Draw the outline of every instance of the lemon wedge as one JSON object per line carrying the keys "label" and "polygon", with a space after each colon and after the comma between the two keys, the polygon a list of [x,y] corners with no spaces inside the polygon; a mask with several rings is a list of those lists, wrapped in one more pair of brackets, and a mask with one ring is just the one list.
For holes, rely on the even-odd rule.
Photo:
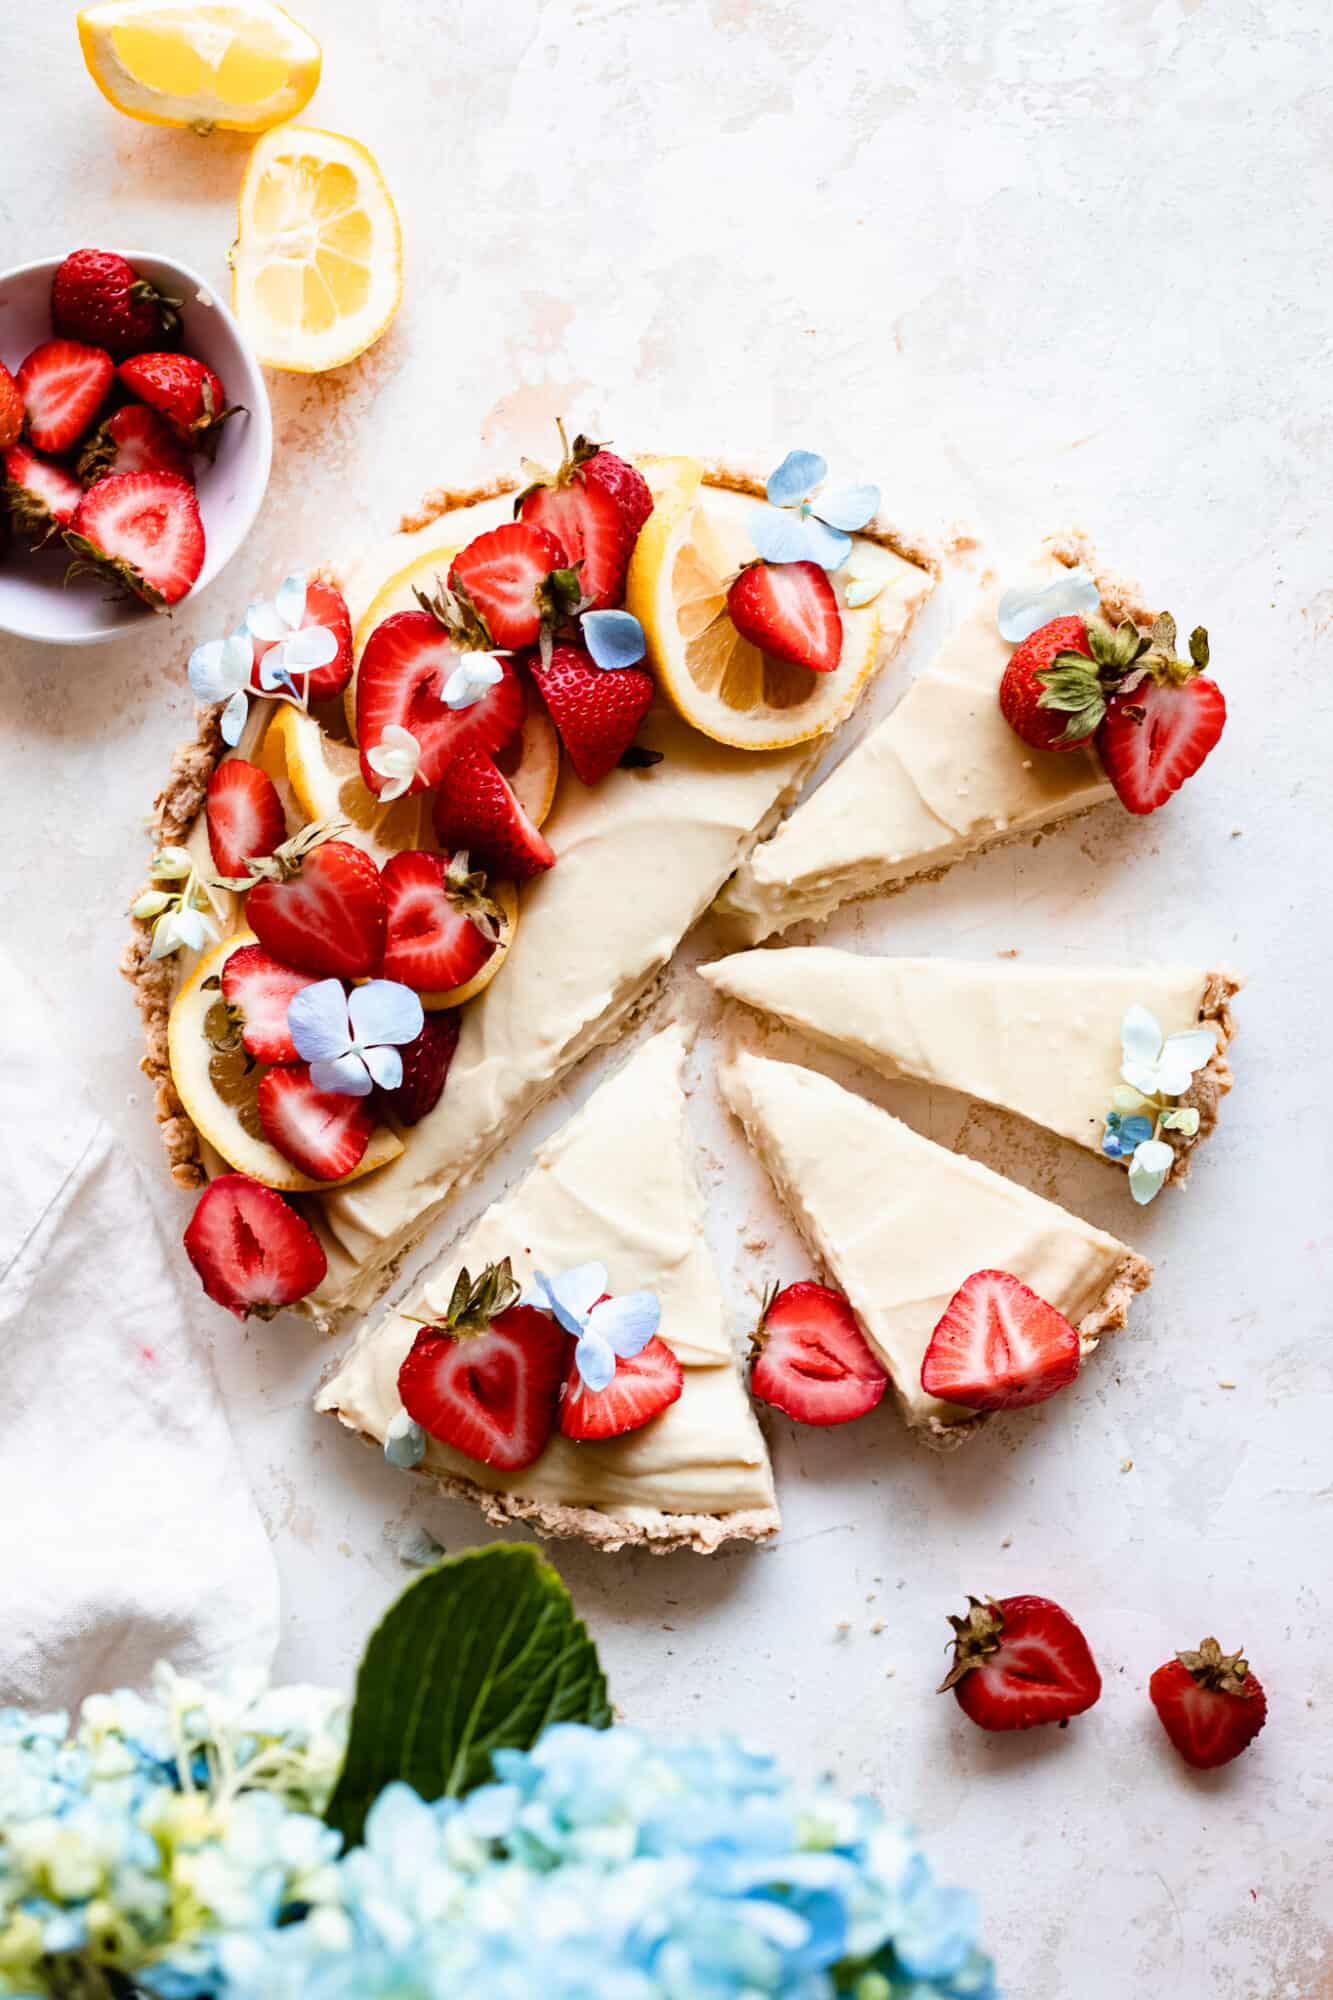
{"label": "lemon wedge", "polygon": [[322,372],[349,362],[382,335],[399,307],[402,290],[402,236],[394,202],[379,165],[365,146],[345,136],[297,125],[285,125],[262,136],[251,154],[240,191],[237,238],[232,253],[234,313],[264,365],[302,373]]}
{"label": "lemon wedge", "polygon": [[284,8],[270,0],[107,0],[81,9],[76,21],[85,65],[100,91],[118,110],[138,120],[161,125],[258,132],[300,113],[319,83],[322,57],[319,43]]}
{"label": "lemon wedge", "polygon": [[307,1178],[264,1138],[255,1106],[254,1086],[262,1070],[246,1058],[217,984],[223,965],[234,950],[257,941],[250,931],[241,931],[230,937],[201,959],[174,1001],[168,1020],[168,1051],[172,1080],[185,1110],[202,1139],[232,1167],[281,1192],[315,1191],[360,1179],[402,1154],[403,1142],[387,1126],[376,1127],[359,1164],[339,1183]]}
{"label": "lemon wedge", "polygon": [[832,729],[848,715],[875,668],[880,622],[875,606],[848,608],[842,579],[832,576],[842,618],[843,640],[840,662],[832,673],[820,673],[773,659],[740,635],[725,611],[728,585],[743,564],[756,558],[747,518],[757,503],[749,496],[703,483],[702,469],[694,460],[643,460],[639,466],[654,493],[654,508],[637,541],[627,577],[626,606],[644,625],[650,663],[670,701],[685,720],[714,741],[755,751],[775,750],[801,743]]}

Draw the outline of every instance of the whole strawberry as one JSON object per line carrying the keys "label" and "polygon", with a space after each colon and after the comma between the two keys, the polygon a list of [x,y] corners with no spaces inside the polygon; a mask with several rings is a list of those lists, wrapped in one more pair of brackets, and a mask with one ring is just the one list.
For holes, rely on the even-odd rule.
{"label": "whole strawberry", "polygon": [[544,661],[535,655],[527,663],[578,778],[587,786],[598,784],[616,766],[632,742],[655,693],[651,675],[633,666],[604,671],[596,666],[584,646],[558,642]]}
{"label": "whole strawberry", "polygon": [[1168,1736],[1184,1760],[1195,1768],[1212,1769],[1232,1761],[1250,1744],[1264,1726],[1268,1708],[1263,1688],[1241,1652],[1225,1656],[1215,1638],[1207,1637],[1195,1652],[1183,1652],[1153,1672],[1148,1693]]}
{"label": "whole strawberry", "polygon": [[410,1126],[417,1124],[433,1110],[442,1095],[460,1034],[457,1012],[427,1013],[421,1032],[415,1040],[401,1048],[402,1077],[398,1087],[381,1093],[386,1107],[399,1124]]}
{"label": "whole strawberry", "polygon": [[1010,657],[1000,683],[999,704],[1006,721],[1026,744],[1044,751],[1075,750],[1090,741],[1104,711],[1104,702],[1096,706],[1096,674],[1089,674],[1088,708],[1067,709],[1061,697],[1077,685],[1067,660],[1060,663],[1066,670],[1053,687],[1050,680],[1060,656],[1074,654],[1091,663],[1094,654],[1084,618],[1072,615],[1052,619],[1018,644]]}
{"label": "whole strawberry", "polygon": [[1025,1595],[998,1600],[969,1597],[967,1615],[948,1619],[954,1631],[954,1664],[938,1692],[952,1690],[960,1707],[979,1726],[989,1731],[1021,1730],[1055,1721],[1062,1722],[1091,1708],[1101,1696],[1101,1678],[1083,1633],[1068,1613],[1050,1599]]}
{"label": "whole strawberry", "polygon": [[54,329],[60,336],[104,348],[117,362],[151,347],[160,347],[164,338],[177,331],[182,300],[164,294],[143,277],[119,253],[82,248],[68,255],[57,271],[52,286],[51,310]]}
{"label": "whole strawberry", "polygon": [[216,373],[193,356],[184,353],[143,352],[122,363],[117,371],[120,383],[130,394],[162,415],[179,441],[193,448],[212,451],[221,425],[236,412],[236,406],[227,407],[223,385]]}

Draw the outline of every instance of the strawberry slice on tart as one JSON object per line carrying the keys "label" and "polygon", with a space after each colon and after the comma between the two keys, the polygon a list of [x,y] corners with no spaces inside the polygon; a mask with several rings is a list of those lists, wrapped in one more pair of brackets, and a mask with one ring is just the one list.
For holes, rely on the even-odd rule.
{"label": "strawberry slice on tart", "polygon": [[115,365],[105,349],[73,340],[53,339],[36,347],[22,363],[15,378],[25,408],[29,441],[38,452],[57,454],[71,450],[91,426],[106,400],[115,378]]}
{"label": "strawberry slice on tart", "polygon": [[824,1426],[853,1421],[879,1405],[887,1386],[888,1376],[867,1343],[846,1296],[830,1287],[808,1279],[785,1287],[767,1300],[752,1342],[751,1394],[800,1422]]}
{"label": "strawberry slice on tart", "polygon": [[355,726],[362,776],[369,790],[378,797],[388,781],[369,761],[369,752],[382,744],[386,729],[393,724],[411,733],[419,748],[419,760],[411,790],[421,791],[437,785],[450,759],[465,749],[478,748],[492,756],[510,746],[522,729],[528,697],[511,661],[490,655],[497,669],[493,684],[461,706],[451,706],[445,694],[469,651],[481,651],[481,646],[463,646],[444,615],[450,608],[442,597],[429,601],[440,608],[395,612],[376,626],[366,643],[357,671],[355,693]]}
{"label": "strawberry slice on tart", "polygon": [[843,639],[841,612],[826,570],[813,561],[770,563],[762,560],[746,565],[729,586],[726,610],[736,631],[770,657],[820,673],[835,672],[841,660]]}
{"label": "strawberry slice on tart", "polygon": [[327,1274],[327,1257],[312,1227],[282,1195],[242,1173],[227,1173],[216,1178],[202,1191],[184,1235],[184,1247],[208,1297],[243,1320],[252,1314],[263,1319],[309,1295]]}
{"label": "strawberry slice on tart", "polygon": [[269,1068],[259,1080],[257,1091],[258,1116],[265,1137],[277,1151],[311,1179],[331,1182],[341,1180],[353,1171],[364,1156],[377,1122],[373,1098],[317,1089],[312,1081],[309,1064],[302,1062]]}
{"label": "strawberry slice on tart", "polygon": [[474,1282],[465,1267],[459,1274],[443,1322],[422,1328],[400,1368],[396,1384],[407,1415],[430,1435],[476,1461],[501,1469],[517,1470],[536,1462],[553,1433],[565,1366],[567,1336],[546,1312],[519,1303],[509,1261],[487,1267]]}
{"label": "strawberry slice on tart", "polygon": [[532,654],[527,664],[579,780],[587,786],[597,784],[615,768],[634,739],[656,692],[653,679],[645,670],[631,666],[608,671],[598,668],[583,645],[556,643],[546,659]]}
{"label": "strawberry slice on tart", "polygon": [[1063,1722],[1091,1708],[1101,1696],[1101,1678],[1084,1635],[1071,1616],[1049,1598],[1021,1594],[998,1600],[970,1597],[967,1615],[948,1619],[954,1631],[954,1663],[938,1691],[952,1690],[960,1707],[980,1728],[999,1732],[1021,1730],[1053,1722]]}
{"label": "strawberry slice on tart", "polygon": [[1149,1683],[1149,1696],[1168,1737],[1185,1762],[1198,1769],[1216,1769],[1240,1755],[1263,1728],[1267,1714],[1266,1692],[1241,1651],[1226,1656],[1215,1637],[1207,1637],[1195,1651],[1181,1652],[1154,1672]]}
{"label": "strawberry slice on tart", "polygon": [[323,840],[321,827],[305,829],[258,866],[264,871],[249,890],[245,916],[260,942],[278,961],[300,971],[352,980],[370,977],[379,971],[383,958],[386,918],[384,883],[372,857],[362,849],[336,839]]}
{"label": "strawberry slice on tart", "polygon": [[249,859],[271,856],[286,838],[285,814],[276,788],[266,772],[244,759],[230,756],[215,767],[207,786],[205,807],[207,832],[212,859],[220,875],[236,878],[244,876]]}
{"label": "strawberry slice on tart", "polygon": [[171,472],[111,474],[86,491],[64,539],[76,558],[71,573],[87,567],[159,611],[172,606],[186,595],[203,569],[205,536],[193,484]]}
{"label": "strawberry slice on tart", "polygon": [[465,850],[449,856],[412,849],[391,855],[381,870],[387,907],[383,976],[400,982],[420,993],[446,993],[471,981],[497,949],[503,922],[502,913],[486,892],[486,876],[470,871]]}
{"label": "strawberry slice on tart", "polygon": [[1031,1406],[1049,1399],[1073,1382],[1079,1371],[1082,1349],[1077,1329],[1056,1309],[1011,1273],[984,1270],[971,1274],[955,1294],[935,1327],[921,1366],[921,1384],[926,1393],[943,1401],[987,1412]]}
{"label": "strawberry slice on tart", "polygon": [[559,1427],[562,1435],[574,1441],[602,1440],[639,1430],[680,1399],[685,1381],[680,1361],[660,1335],[654,1335],[636,1356],[617,1356],[614,1375],[604,1388],[594,1390],[583,1380],[574,1351],[569,1356],[560,1400]]}
{"label": "strawberry slice on tart", "polygon": [[635,467],[581,434],[569,448],[561,423],[562,462],[553,472],[533,467],[537,479],[520,494],[515,509],[518,518],[547,530],[564,550],[568,565],[578,573],[582,596],[589,609],[611,608],[623,602],[626,572],[636,539],[653,506],[651,491]]}
{"label": "strawberry slice on tart", "polygon": [[397,1087],[379,1092],[382,1104],[400,1125],[412,1127],[434,1110],[443,1094],[460,1033],[460,1024],[457,1012],[427,1013],[421,1032],[414,1041],[401,1047],[402,1077]]}
{"label": "strawberry slice on tart", "polygon": [[300,1059],[288,1022],[288,1007],[297,993],[316,983],[319,976],[284,965],[256,942],[242,945],[228,956],[220,974],[222,997],[240,1025],[243,1046],[258,1062],[266,1064],[292,1064]]}
{"label": "strawberry slice on tart", "polygon": [[84,496],[79,482],[63,466],[42,457],[25,443],[14,443],[3,454],[4,498],[12,528],[35,548],[50,540],[57,532],[71,525]]}
{"label": "strawberry slice on tart", "polygon": [[529,817],[490,755],[479,749],[468,749],[451,759],[440,780],[433,811],[435,832],[444,850],[464,850],[493,878],[523,882],[554,865],[556,854]]}
{"label": "strawberry slice on tart", "polygon": [[579,593],[574,582],[547,588],[554,575],[569,568],[560,540],[541,526],[522,519],[485,532],[466,545],[454,559],[449,575],[450,588],[482,618],[491,646],[508,650],[535,645],[545,620],[558,608],[577,601]]}

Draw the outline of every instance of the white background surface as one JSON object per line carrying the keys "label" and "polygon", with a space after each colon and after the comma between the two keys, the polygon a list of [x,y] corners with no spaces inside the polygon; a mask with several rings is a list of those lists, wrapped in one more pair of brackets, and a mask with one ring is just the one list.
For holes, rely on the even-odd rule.
{"label": "white background surface", "polygon": [[[910,1811],[944,1870],[983,1893],[986,1932],[1013,2000],[1120,2000],[1127,1994],[1302,2000],[1333,1994],[1327,1552],[1333,1505],[1327,1036],[1330,674],[1328,218],[1333,187],[1329,20],[1323,0],[1026,0],[958,8],[942,0],[607,0],[395,5],[306,0],[300,12],[326,45],[325,80],[307,118],[369,141],[399,193],[410,246],[406,301],[393,331],[363,362],[327,379],[273,378],[276,474],[257,533],[217,587],[140,641],[68,657],[0,643],[5,929],[178,1230],[187,1212],[161,1170],[129,990],[116,977],[124,903],[141,876],[140,818],[190,717],[184,657],[289,569],[378,534],[424,489],[547,454],[556,412],[629,449],[703,450],[766,469],[792,444],[823,448],[840,475],[879,478],[891,512],[928,533],[965,520],[986,544],[955,576],[877,704],[892,698],[966,600],[984,559],[1012,567],[1043,533],[1077,519],[1183,621],[1209,625],[1232,721],[1204,776],[1157,819],[1135,823],[1113,807],[1035,850],[1008,850],[827,927],[830,942],[967,955],[1175,956],[1245,968],[1236,1092],[1188,1190],[1137,1213],[1112,1174],[991,1114],[858,1080],[920,1125],[1122,1234],[1157,1260],[1157,1283],[1072,1395],[941,1460],[908,1443],[889,1409],[844,1434],[770,1426],[787,1530],[770,1551],[655,1560],[555,1549],[630,1718],[670,1727],[741,1727]],[[486,1537],[471,1510],[425,1496],[307,1408],[328,1352],[296,1321],[244,1331],[200,1302],[285,1580],[284,1673],[323,1679],[349,1671],[366,1627],[403,1580],[395,1545],[409,1515],[454,1549]],[[9,0],[0,23],[6,138],[0,160],[0,264],[91,242],[161,244],[222,282],[245,142],[139,128],[104,106],[79,65],[70,0]],[[1101,1706],[1067,1731],[987,1739],[934,1694],[949,1612],[968,1590],[1048,1592],[1083,1621],[1107,1681]],[[1248,1648],[1272,1700],[1260,1744],[1227,1773],[1194,1777],[1167,1752],[1144,1696],[1151,1668],[1207,1631]],[[763,1280],[807,1268],[704,1087],[694,1094],[714,1238],[743,1324]],[[549,1127],[607,1063],[598,1058],[550,1110]],[[87,1411],[70,1384],[72,1466]],[[681,971],[673,992],[692,1011],[702,990]],[[531,1131],[488,1188],[526,1158]]]}

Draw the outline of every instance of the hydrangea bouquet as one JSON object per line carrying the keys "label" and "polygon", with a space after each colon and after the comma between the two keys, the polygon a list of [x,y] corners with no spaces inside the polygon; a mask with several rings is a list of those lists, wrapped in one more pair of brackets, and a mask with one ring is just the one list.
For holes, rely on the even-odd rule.
{"label": "hydrangea bouquet", "polygon": [[0,1710],[0,1994],[91,2000],[546,2000],[825,2000],[994,2000],[971,1897],[935,1883],[911,1836],[870,1801],[791,1783],[770,1758],[729,1739],[673,1744],[612,1722],[596,1653],[555,1573],[529,1548],[496,1548],[444,1562],[409,1587],[370,1640],[352,1708],[315,1687],[269,1688],[260,1674],[206,1686],[160,1668],[153,1701],[125,1693],[88,1700],[72,1735],[66,1718]]}

